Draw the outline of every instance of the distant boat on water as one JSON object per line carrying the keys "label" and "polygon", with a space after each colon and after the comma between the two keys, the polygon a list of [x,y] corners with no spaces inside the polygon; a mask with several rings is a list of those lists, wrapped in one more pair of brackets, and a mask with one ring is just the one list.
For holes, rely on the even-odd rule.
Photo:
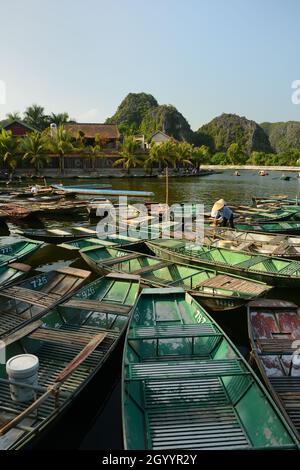
{"label": "distant boat on water", "polygon": [[52,187],[57,190],[61,191],[67,194],[95,195],[116,196],[121,196],[144,197],[150,197],[155,196],[153,192],[133,190],[116,190],[105,188],[104,189],[91,187],[74,186],[54,185]]}

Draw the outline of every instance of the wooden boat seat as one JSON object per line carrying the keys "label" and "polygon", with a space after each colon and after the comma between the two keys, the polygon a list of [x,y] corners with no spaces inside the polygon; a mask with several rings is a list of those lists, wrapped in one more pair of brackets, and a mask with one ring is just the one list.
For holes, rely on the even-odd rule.
{"label": "wooden boat seat", "polygon": [[252,281],[244,280],[221,274],[206,280],[197,285],[194,289],[202,287],[210,287],[216,289],[225,289],[233,291],[240,293],[252,295],[257,295],[261,294],[267,290],[266,285],[256,283]]}
{"label": "wooden boat seat", "polygon": [[286,241],[289,236],[290,235],[277,235],[273,237],[269,242],[271,244],[275,243],[276,244],[281,243],[285,241]]}
{"label": "wooden boat seat", "polygon": [[77,308],[80,309],[98,311],[103,311],[106,313],[110,313],[118,315],[128,315],[132,307],[127,305],[117,304],[95,300],[85,300],[73,298],[61,305],[65,307]]}
{"label": "wooden boat seat", "polygon": [[108,266],[131,260],[136,259],[145,255],[134,253],[132,253],[125,256],[122,256],[111,259],[101,261],[102,264],[106,266]]}
{"label": "wooden boat seat", "polygon": [[286,241],[282,243],[278,246],[277,245],[273,251],[272,250],[272,255],[276,256],[279,255],[284,255],[287,250],[292,247],[292,246],[287,239]]}
{"label": "wooden boat seat", "polygon": [[253,241],[248,242],[250,241],[246,242],[244,242],[239,245],[238,246],[238,250],[245,251],[249,251],[247,250],[251,251],[250,248],[255,246],[255,242]]}
{"label": "wooden boat seat", "polygon": [[295,351],[295,347],[293,347],[294,341],[296,340],[292,339],[293,340],[285,339],[258,339],[257,342],[263,354],[271,354],[278,355],[293,354]]}
{"label": "wooden boat seat", "polygon": [[[74,332],[57,329],[45,328],[39,328],[33,332],[30,336],[32,339],[68,345],[77,345],[84,346],[88,344],[94,335],[90,334],[86,332]],[[98,335],[102,335],[101,342],[103,341],[107,334],[105,333],[101,333]]]}
{"label": "wooden boat seat", "polygon": [[199,337],[218,336],[222,336],[219,332],[217,328],[212,324],[206,323],[208,324],[199,324],[187,325],[181,324],[160,326],[139,327],[133,329],[128,338],[131,340],[156,339],[186,337]]}
{"label": "wooden boat seat", "polygon": [[287,275],[291,275],[298,271],[300,271],[300,263],[296,261],[289,263],[288,265],[279,271],[279,274],[282,275],[282,274]]}
{"label": "wooden boat seat", "polygon": [[146,274],[144,273],[155,271],[164,268],[173,264],[172,262],[163,261],[154,265],[146,266],[137,270],[133,271],[132,274],[139,275]]}
{"label": "wooden boat seat", "polygon": [[205,376],[209,377],[214,376],[250,375],[250,372],[246,372],[240,359],[216,360],[205,359],[205,360],[184,361],[160,362],[152,362],[132,364],[128,364],[128,374],[129,380],[151,380],[155,379],[159,380],[163,378],[165,380],[183,377],[189,378],[194,377],[201,377]]}
{"label": "wooden boat seat", "polygon": [[53,293],[48,294],[42,291],[36,291],[19,286],[13,286],[5,289],[1,291],[1,296],[2,296],[29,303],[36,306],[45,307],[45,308],[49,307],[58,301],[61,297],[59,294]]}

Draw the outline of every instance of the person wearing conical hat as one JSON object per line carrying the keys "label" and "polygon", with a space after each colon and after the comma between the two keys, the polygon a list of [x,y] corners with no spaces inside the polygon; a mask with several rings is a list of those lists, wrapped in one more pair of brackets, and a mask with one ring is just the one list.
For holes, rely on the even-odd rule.
{"label": "person wearing conical hat", "polygon": [[225,226],[229,225],[232,228],[234,228],[233,218],[233,214],[232,210],[228,207],[226,201],[225,203],[224,199],[219,199],[221,200],[216,201],[211,211],[211,216],[214,220],[213,224],[216,225]]}

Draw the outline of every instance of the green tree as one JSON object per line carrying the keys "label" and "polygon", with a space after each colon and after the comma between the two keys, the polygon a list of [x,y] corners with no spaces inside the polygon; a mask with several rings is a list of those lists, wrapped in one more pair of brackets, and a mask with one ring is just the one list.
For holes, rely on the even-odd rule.
{"label": "green tree", "polygon": [[23,160],[29,160],[31,164],[33,164],[35,168],[36,174],[38,174],[40,167],[44,164],[42,163],[46,161],[49,159],[46,155],[48,143],[47,135],[44,133],[40,133],[36,131],[24,136],[20,143],[20,150],[23,154]]}
{"label": "green tree", "polygon": [[19,111],[17,111],[10,113],[6,114],[6,117],[9,122],[15,121],[16,120],[21,121],[22,119]]}
{"label": "green tree", "polygon": [[211,159],[211,163],[217,165],[226,165],[231,163],[231,162],[228,156],[225,152],[218,152],[214,154]]}
{"label": "green tree", "polygon": [[61,112],[63,113],[54,114],[56,113],[51,113],[49,117],[48,116],[47,121],[49,124],[52,123],[57,124],[55,125],[59,126],[63,125],[69,122],[70,120],[69,114],[66,112]]}
{"label": "green tree", "polygon": [[74,143],[72,136],[63,126],[59,126],[52,136],[48,137],[48,148],[51,153],[59,157],[59,165],[61,173],[64,173],[64,159],[66,154],[69,154],[82,149]]}
{"label": "green tree", "polygon": [[24,113],[24,122],[28,124],[30,126],[37,130],[42,130],[49,126],[49,116],[45,115],[44,109],[43,107],[36,104],[34,104],[28,107],[27,107]]}
{"label": "green tree", "polygon": [[86,149],[87,155],[91,158],[92,164],[92,169],[95,170],[96,164],[96,159],[100,157],[103,157],[103,149],[104,143],[100,134],[98,132],[95,136],[95,145],[91,146],[87,146]]}
{"label": "green tree", "polygon": [[0,158],[2,162],[8,165],[8,166],[13,172],[16,168],[19,155],[19,143],[18,139],[14,138],[11,131],[7,131],[3,128],[0,133]]}
{"label": "green tree", "polygon": [[234,164],[244,164],[246,161],[246,157],[240,146],[236,143],[232,143],[227,150],[227,155],[229,158],[231,163]]}
{"label": "green tree", "polygon": [[201,164],[206,164],[210,163],[210,151],[209,147],[205,145],[201,145],[200,147],[195,147],[193,148],[192,157],[192,161],[196,169],[199,171],[200,169]]}
{"label": "green tree", "polygon": [[174,164],[185,167],[185,166],[192,165],[193,156],[194,152],[194,146],[186,142],[179,142],[181,143],[174,144],[174,155],[175,157]]}
{"label": "green tree", "polygon": [[113,166],[117,166],[122,165],[124,169],[126,169],[128,174],[130,174],[130,169],[138,166],[142,164],[142,158],[140,152],[140,146],[138,142],[131,136],[126,136],[120,149],[119,154],[121,158],[117,159],[113,164]]}

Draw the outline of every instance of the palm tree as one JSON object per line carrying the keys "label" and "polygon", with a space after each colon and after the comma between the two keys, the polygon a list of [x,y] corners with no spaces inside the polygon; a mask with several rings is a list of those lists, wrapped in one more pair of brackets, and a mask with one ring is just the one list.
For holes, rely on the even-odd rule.
{"label": "palm tree", "polygon": [[151,145],[148,155],[144,163],[144,168],[146,172],[150,169],[150,175],[152,175],[153,167],[154,163],[155,165],[156,163],[160,165],[160,145],[154,143],[154,144]]}
{"label": "palm tree", "polygon": [[65,124],[70,121],[70,118],[68,113],[66,112],[61,112],[63,113],[54,114],[56,113],[51,113],[48,119],[49,121],[49,123],[55,123],[57,126],[58,127]]}
{"label": "palm tree", "polygon": [[209,163],[210,157],[210,151],[208,146],[204,145],[200,147],[193,148],[193,151],[191,157],[192,162],[193,160],[194,165],[198,172],[200,169],[200,165],[205,163]]}
{"label": "palm tree", "polygon": [[48,138],[48,148],[50,152],[59,157],[59,165],[61,173],[65,172],[64,171],[64,158],[66,154],[75,152],[78,148],[73,142],[73,138],[71,134],[63,127],[65,126],[59,126],[55,132],[52,137]]}
{"label": "palm tree", "polygon": [[45,115],[43,107],[36,104],[34,104],[28,107],[27,107],[24,113],[24,122],[26,123],[33,128],[38,130],[42,130],[49,126],[49,116]]}
{"label": "palm tree", "polygon": [[174,146],[175,159],[175,163],[183,166],[192,165],[192,158],[194,147],[190,144],[186,142],[180,142]]}
{"label": "palm tree", "polygon": [[30,163],[34,165],[35,167],[36,174],[38,174],[40,165],[43,161],[48,159],[45,154],[47,150],[47,146],[48,142],[47,137],[45,133],[40,133],[35,131],[24,136],[20,144],[20,149],[23,154],[23,160],[30,160]]}
{"label": "palm tree", "polygon": [[173,141],[169,140],[160,144],[160,163],[164,168],[165,166],[166,190],[166,195],[165,193],[166,201],[165,200],[167,206],[168,203],[169,197],[169,165],[170,163],[174,166],[176,155],[175,153],[176,149],[176,145]]}
{"label": "palm tree", "polygon": [[114,166],[122,165],[124,169],[127,169],[127,173],[130,174],[130,169],[142,164],[142,160],[141,155],[137,155],[140,149],[140,144],[131,136],[126,136],[119,152],[120,158],[113,163],[113,167]]}
{"label": "palm tree", "polygon": [[9,122],[11,122],[17,120],[19,121],[22,120],[21,116],[19,111],[17,111],[10,113],[6,114],[6,117]]}
{"label": "palm tree", "polygon": [[7,131],[3,128],[0,133],[0,158],[2,162],[6,163],[13,172],[17,166],[17,162],[19,154],[19,143],[18,139],[14,138],[11,131]]}
{"label": "palm tree", "polygon": [[175,145],[172,141],[168,141],[160,144],[152,144],[150,148],[148,158],[146,159],[144,167],[146,169],[150,167],[152,172],[153,163],[158,163],[160,169],[165,167],[166,185],[166,204],[168,204],[169,189],[168,180],[168,168],[170,163],[174,165],[175,157],[175,149],[176,143]]}

